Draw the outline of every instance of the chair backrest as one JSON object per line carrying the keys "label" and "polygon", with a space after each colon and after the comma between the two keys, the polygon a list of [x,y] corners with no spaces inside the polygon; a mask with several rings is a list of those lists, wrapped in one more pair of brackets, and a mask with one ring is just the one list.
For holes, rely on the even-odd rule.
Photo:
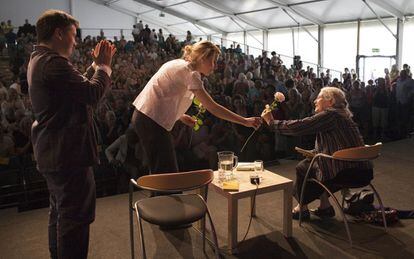
{"label": "chair backrest", "polygon": [[374,145],[367,145],[363,146],[344,149],[336,151],[332,156],[333,158],[341,160],[357,160],[355,161],[364,160],[371,160],[376,158],[380,155],[381,147],[382,149],[382,144],[383,143],[379,142]]}
{"label": "chair backrest", "polygon": [[203,170],[198,170],[194,171],[173,173],[157,174],[153,174],[140,177],[137,181],[137,186],[143,189],[154,191],[164,192],[183,191],[197,189],[209,184],[214,178],[214,172],[210,169]]}

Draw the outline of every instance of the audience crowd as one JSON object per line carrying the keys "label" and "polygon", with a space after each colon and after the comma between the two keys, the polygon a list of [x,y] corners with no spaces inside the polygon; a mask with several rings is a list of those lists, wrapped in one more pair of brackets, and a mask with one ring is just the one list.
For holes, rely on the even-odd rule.
{"label": "audience crowd", "polygon": [[[383,77],[365,82],[359,80],[354,70],[345,69],[341,78],[333,78],[328,70],[318,76],[312,67],[303,68],[299,59],[290,67],[286,67],[280,57],[274,52],[264,52],[258,57],[244,54],[239,46],[228,48],[222,47],[222,53],[217,62],[216,72],[209,76],[203,78],[204,85],[215,101],[243,116],[260,116],[265,104],[273,103],[275,91],[285,93],[286,99],[273,114],[276,119],[301,119],[314,113],[314,102],[320,90],[327,85],[341,88],[347,95],[354,121],[358,123],[367,142],[385,141],[406,138],[413,129],[413,104],[414,82],[409,66],[405,65],[400,72],[395,64],[390,70],[385,69]],[[181,56],[182,47],[195,41],[189,30],[183,42],[178,41],[172,34],[164,37],[162,29],[151,29],[140,21],[132,31],[133,41],[127,41],[124,37],[112,39],[118,50],[113,62],[112,89],[95,109],[95,124],[97,129],[99,146],[102,156],[101,163],[116,170],[122,179],[118,191],[124,191],[129,177],[135,177],[146,173],[145,155],[140,148],[139,139],[129,128],[130,121],[133,110],[132,102],[160,66],[167,61]],[[174,139],[180,170],[217,167],[217,151],[226,150],[234,151],[239,157],[239,161],[251,161],[257,159],[268,161],[283,157],[295,157],[294,146],[313,148],[314,136],[298,137],[288,137],[275,134],[262,127],[256,132],[246,148],[240,153],[241,148],[253,130],[218,119],[208,114],[203,114],[202,124],[197,131],[177,122],[173,130]],[[11,21],[1,23],[0,36],[0,52],[3,60],[8,60],[8,65],[0,67],[0,160],[2,168],[7,168],[7,157],[19,157],[19,163],[31,159],[30,131],[33,118],[30,101],[28,96],[26,75],[29,56],[36,41],[34,26],[31,25],[27,22],[15,32]],[[79,38],[71,62],[82,72],[92,63],[90,51],[100,39],[105,37],[102,31],[100,36]],[[197,114],[197,106],[189,110],[188,114]]]}

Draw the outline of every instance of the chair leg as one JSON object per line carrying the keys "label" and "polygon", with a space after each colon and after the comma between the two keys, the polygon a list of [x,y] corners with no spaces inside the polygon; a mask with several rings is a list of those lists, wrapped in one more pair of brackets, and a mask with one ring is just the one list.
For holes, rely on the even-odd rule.
{"label": "chair leg", "polygon": [[206,232],[206,221],[204,216],[201,220],[202,222],[201,221],[202,225],[201,223],[202,231],[203,247],[203,252],[205,252],[205,248]]}
{"label": "chair leg", "polygon": [[339,201],[337,199],[329,189],[324,185],[320,182],[314,179],[309,179],[309,181],[312,181],[320,185],[333,199],[336,205],[339,209],[344,222],[347,234],[351,248],[353,245],[352,240],[349,228],[347,219],[343,211],[343,209],[340,205]]}
{"label": "chair leg", "polygon": [[[202,230],[203,240],[203,250],[205,253],[205,243],[206,227],[206,220],[205,216],[204,216],[201,221]],[[205,186],[205,187],[201,189],[203,193],[202,194],[203,199],[207,207],[206,200],[207,202],[208,192],[208,185]]]}
{"label": "chair leg", "polygon": [[385,232],[387,232],[387,224],[385,216],[385,210],[381,199],[378,193],[372,184],[370,183],[369,185],[374,192],[374,193],[377,198],[380,205],[383,221],[384,227]]}
{"label": "chair leg", "polygon": [[134,252],[134,240],[133,221],[133,188],[134,188],[132,183],[130,183],[129,186],[129,202],[128,206],[129,214],[130,235],[131,256],[132,259],[136,258],[135,257]]}
{"label": "chair leg", "polygon": [[[213,223],[208,207],[206,211],[209,219],[209,222],[212,230],[212,234],[214,242],[214,246],[216,259],[220,259],[220,255],[219,250],[218,241],[214,224]],[[205,242],[205,238],[203,236],[203,242]]]}
{"label": "chair leg", "polygon": [[145,244],[144,240],[142,224],[142,220],[140,216],[137,208],[137,204],[135,204],[135,209],[137,217],[138,224],[140,232],[141,247],[142,251],[142,258],[145,259],[146,259],[146,255]]}
{"label": "chair leg", "polygon": [[341,205],[342,209],[344,206],[345,198],[345,194],[343,190],[345,189],[342,189],[341,192],[342,198]]}

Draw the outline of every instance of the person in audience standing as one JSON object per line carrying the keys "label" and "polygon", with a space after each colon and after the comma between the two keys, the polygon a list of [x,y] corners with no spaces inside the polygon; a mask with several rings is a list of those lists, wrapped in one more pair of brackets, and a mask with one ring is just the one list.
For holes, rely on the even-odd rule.
{"label": "person in audience standing", "polygon": [[98,162],[98,153],[92,115],[93,108],[110,88],[111,62],[116,49],[113,45],[106,41],[98,43],[92,53],[94,61],[84,76],[73,67],[69,59],[76,45],[76,30],[79,26],[78,20],[63,11],[55,10],[47,10],[39,18],[36,25],[38,43],[31,55],[27,74],[29,86],[29,93],[32,103],[35,120],[32,126],[32,141],[37,168],[42,173],[46,180],[50,195],[49,230],[49,249],[51,258],[87,258],[89,239],[89,225],[94,221],[96,194],[94,177],[92,166]]}
{"label": "person in audience standing", "polygon": [[[315,115],[303,119],[295,120],[274,120],[271,113],[262,112],[262,117],[270,127],[270,129],[284,135],[299,136],[312,134],[316,134],[315,152],[331,155],[337,150],[359,146],[363,146],[364,142],[357,125],[352,119],[352,114],[348,107],[344,92],[338,88],[332,87],[326,87],[321,89],[320,93],[315,101]],[[344,182],[351,183],[361,182],[365,183],[370,181],[373,177],[372,164],[369,162],[357,162],[333,161],[323,158],[314,163],[309,176],[317,179],[321,181],[333,192],[339,191],[337,185]],[[299,219],[299,210],[302,209],[304,219],[310,219],[310,214],[307,205],[316,199],[320,198],[320,206],[311,212],[320,217],[333,217],[335,212],[329,201],[328,197],[324,189],[314,182],[311,182],[306,185],[303,204],[305,205],[300,209],[299,203],[293,210],[292,215],[294,219]],[[296,167],[296,180],[294,190],[294,197],[299,201],[302,187],[305,175],[310,164],[310,159],[303,159]]]}
{"label": "person in audience standing", "polygon": [[387,128],[388,118],[388,114],[390,102],[390,91],[386,84],[386,79],[382,78],[377,78],[377,87],[375,88],[372,100],[372,124],[374,132],[376,139],[384,140],[385,136],[385,132]]}
{"label": "person in audience standing", "polygon": [[137,25],[133,25],[132,35],[133,35],[134,42],[137,43],[139,42],[139,38],[140,30],[135,26]]}
{"label": "person in audience standing", "polygon": [[163,64],[156,74],[151,78],[143,90],[138,96],[133,103],[135,110],[132,118],[132,122],[143,146],[144,151],[147,156],[150,173],[157,173],[178,172],[178,166],[170,131],[178,120],[191,127],[195,126],[195,120],[185,113],[192,103],[194,96],[198,99],[207,110],[217,117],[249,127],[258,128],[262,120],[258,117],[245,118],[238,115],[218,104],[211,98],[204,88],[201,74],[206,76],[213,73],[220,49],[210,41],[201,41],[191,45],[185,46],[183,55],[181,59],[176,59]]}
{"label": "person in audience standing", "polygon": [[404,138],[408,135],[410,128],[410,120],[412,104],[414,93],[414,80],[409,77],[407,70],[404,69],[400,71],[400,76],[396,83],[396,90],[397,112],[397,120],[399,132],[399,137]]}
{"label": "person in audience standing", "polygon": [[366,95],[364,90],[361,86],[361,82],[357,80],[352,83],[352,86],[349,92],[349,102],[350,108],[354,116],[354,121],[358,124],[361,129],[365,129],[366,125],[366,120],[364,120],[364,112],[365,112],[364,108],[366,101]]}

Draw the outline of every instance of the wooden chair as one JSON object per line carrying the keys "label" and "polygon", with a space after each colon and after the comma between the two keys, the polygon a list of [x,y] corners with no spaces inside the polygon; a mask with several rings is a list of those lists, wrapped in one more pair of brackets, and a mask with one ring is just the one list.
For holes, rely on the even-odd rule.
{"label": "wooden chair", "polygon": [[[349,148],[336,151],[332,156],[326,154],[320,153],[314,154],[306,174],[304,180],[301,191],[300,201],[299,202],[301,208],[303,204],[304,192],[307,182],[314,182],[321,186],[333,199],[335,204],[339,209],[344,222],[349,242],[352,247],[352,240],[349,228],[347,219],[343,210],[343,206],[345,197],[342,197],[342,203],[340,204],[337,199],[329,189],[321,182],[313,178],[309,178],[309,174],[313,164],[318,158],[323,157],[328,159],[344,161],[355,161],[353,162],[369,161],[373,160],[379,157],[382,146],[382,143],[379,142],[374,145],[367,145],[359,147]],[[378,193],[370,181],[369,185],[378,200],[382,214],[383,222],[384,226],[384,230],[387,231],[387,225],[385,217],[385,212],[383,204],[381,199]],[[359,188],[364,187],[367,185],[362,186],[350,185],[341,185],[340,188]],[[299,219],[299,224],[301,227],[302,219],[302,210],[300,210]]]}
{"label": "wooden chair", "polygon": [[[217,238],[215,228],[206,202],[207,196],[208,184],[214,179],[214,174],[212,170],[200,170],[187,172],[159,174],[153,174],[140,177],[137,181],[131,178],[130,185],[129,204],[130,220],[131,255],[134,259],[133,211],[135,211],[137,218],[141,243],[142,257],[146,259],[146,254],[142,224],[142,220],[166,228],[171,228],[189,225],[199,220],[203,221],[202,222],[203,252],[205,249],[205,215],[208,216],[211,227],[216,258],[219,258],[219,251]],[[141,199],[133,204],[133,191],[135,187],[154,192],[167,194],[168,195],[164,195]],[[168,194],[204,188],[205,198],[198,194]]]}

